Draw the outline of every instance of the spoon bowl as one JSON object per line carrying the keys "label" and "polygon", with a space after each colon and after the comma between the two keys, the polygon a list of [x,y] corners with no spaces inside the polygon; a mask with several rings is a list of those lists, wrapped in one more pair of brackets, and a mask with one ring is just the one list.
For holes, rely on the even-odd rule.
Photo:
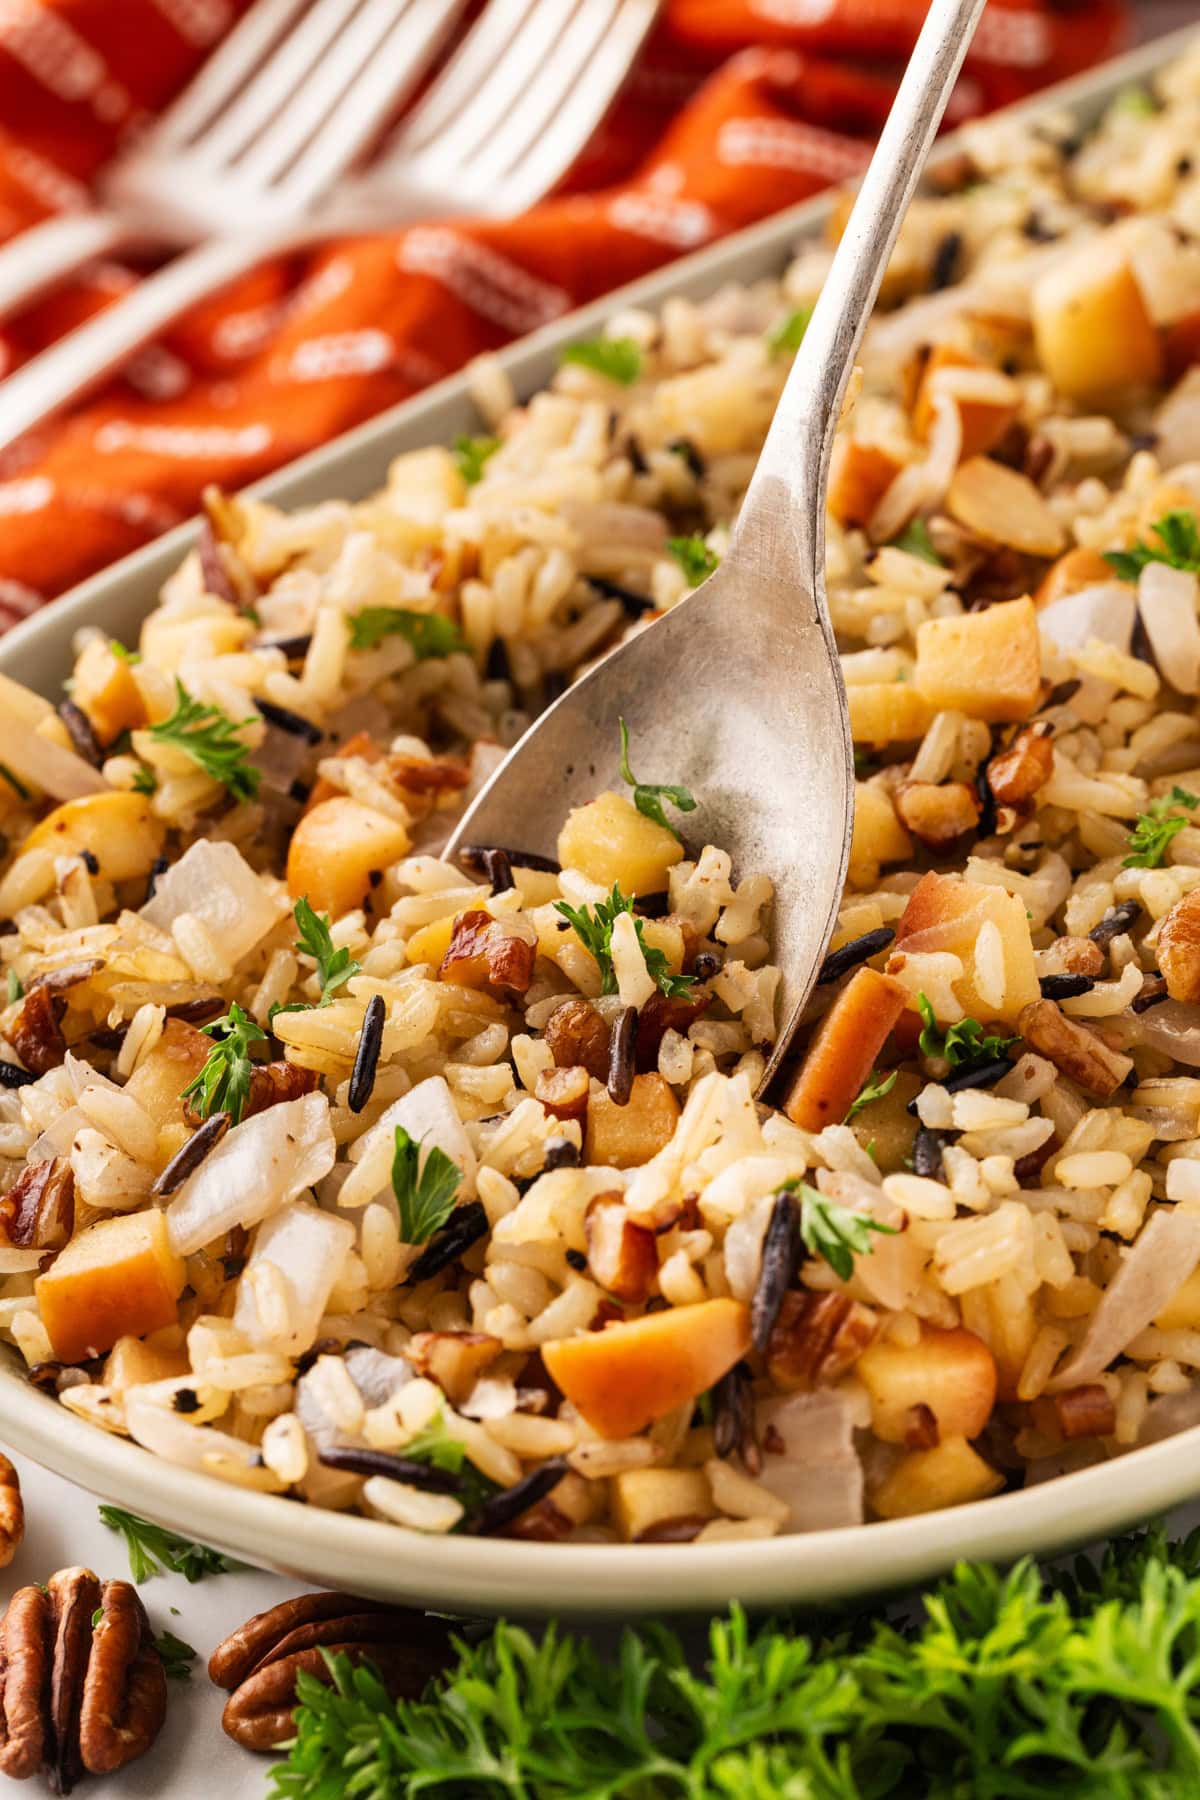
{"label": "spoon bowl", "polygon": [[732,854],[735,880],[762,872],[774,883],[772,959],[781,967],[778,1037],[759,1089],[765,1092],[787,1051],[825,951],[843,888],[853,825],[854,787],[852,744],[840,664],[825,596],[825,500],[834,433],[855,355],[891,251],[985,0],[933,0],[789,375],[735,525],[729,552],[715,573],[670,612],[616,649],[558,699],[523,736],[463,816],[445,853],[452,858],[464,844],[506,844],[546,856],[566,813],[608,787],[621,788],[619,717],[627,722],[638,779],[687,786],[698,803],[683,825],[689,851],[717,842]]}

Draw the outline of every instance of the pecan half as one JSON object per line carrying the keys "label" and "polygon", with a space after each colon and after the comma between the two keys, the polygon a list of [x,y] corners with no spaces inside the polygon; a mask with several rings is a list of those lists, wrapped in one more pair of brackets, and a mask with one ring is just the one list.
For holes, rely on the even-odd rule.
{"label": "pecan half", "polygon": [[582,1065],[599,1080],[607,1081],[608,1072],[610,1031],[607,1024],[591,1003],[583,999],[568,999],[552,1013],[544,1028],[544,1036],[559,1067]]}
{"label": "pecan half", "polygon": [[7,1029],[7,1037],[27,1068],[37,1075],[42,1075],[61,1065],[67,1048],[58,1024],[66,1004],[47,986],[31,989],[26,996],[17,1015]]}
{"label": "pecan half", "polygon": [[480,1375],[500,1354],[503,1348],[501,1340],[489,1334],[465,1331],[436,1332],[424,1331],[415,1334],[405,1349],[405,1356],[417,1372],[435,1381],[455,1407],[467,1398]]}
{"label": "pecan half", "polygon": [[630,1219],[621,1193],[616,1190],[595,1195],[587,1206],[584,1222],[590,1272],[601,1287],[624,1302],[640,1304],[648,1297],[658,1273],[657,1243],[654,1231]]}
{"label": "pecan half", "polygon": [[1105,1389],[1100,1383],[1090,1383],[1049,1396],[1044,1396],[1034,1403],[1032,1414],[1036,1424],[1049,1438],[1059,1437],[1068,1441],[1081,1438],[1110,1436],[1114,1431],[1116,1424],[1115,1404]]}
{"label": "pecan half", "polygon": [[1200,997],[1200,893],[1193,889],[1173,905],[1160,922],[1158,942],[1158,959],[1170,998],[1192,1004]]}
{"label": "pecan half", "polygon": [[1132,1059],[1109,1048],[1097,1034],[1064,1015],[1053,1001],[1043,999],[1027,1005],[1019,1015],[1018,1030],[1028,1046],[1043,1055],[1086,1091],[1106,1098],[1117,1090],[1133,1067]]}
{"label": "pecan half", "polygon": [[838,1293],[820,1294],[791,1289],[786,1292],[767,1345],[767,1369],[773,1381],[784,1390],[796,1390],[834,1382],[849,1369],[877,1335],[878,1321],[871,1309]]}
{"label": "pecan half", "polygon": [[483,910],[474,909],[461,914],[455,921],[449,947],[441,965],[440,973],[443,980],[472,988],[492,988],[504,995],[524,993],[531,983],[537,952],[536,942],[528,942]]}
{"label": "pecan half", "polygon": [[124,1581],[101,1582],[90,1570],[76,1566],[53,1575],[46,1588],[26,1587],[15,1593],[0,1624],[0,1772],[21,1780],[42,1768],[54,1793],[67,1794],[84,1773],[108,1774],[124,1766],[150,1748],[163,1724],[166,1708],[166,1676],[137,1590]]}
{"label": "pecan half", "polygon": [[7,1456],[0,1452],[0,1567],[7,1566],[12,1560],[22,1540],[24,1532],[24,1511],[17,1471]]}
{"label": "pecan half", "polygon": [[451,1657],[450,1625],[420,1613],[338,1593],[317,1593],[289,1600],[250,1619],[215,1650],[209,1662],[210,1679],[231,1693],[221,1718],[226,1733],[245,1748],[266,1751],[292,1735],[297,1675],[303,1671],[328,1684],[331,1678],[322,1651],[369,1658],[378,1668],[392,1697],[416,1697]]}
{"label": "pecan half", "polygon": [[14,1185],[0,1200],[0,1230],[13,1246],[53,1250],[64,1248],[74,1228],[74,1173],[69,1160],[61,1156],[26,1165]]}
{"label": "pecan half", "polygon": [[1045,721],[1019,731],[1009,747],[993,756],[986,766],[987,783],[998,805],[1011,807],[1021,813],[1029,811],[1034,797],[1050,778],[1053,768],[1052,730]]}

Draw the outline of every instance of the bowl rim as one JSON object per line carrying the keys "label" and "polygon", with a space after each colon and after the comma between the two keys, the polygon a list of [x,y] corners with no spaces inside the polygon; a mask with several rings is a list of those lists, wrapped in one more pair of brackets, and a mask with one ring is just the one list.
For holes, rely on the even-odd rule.
{"label": "bowl rim", "polygon": [[[1026,1489],[915,1517],[749,1541],[674,1545],[557,1544],[464,1536],[440,1537],[243,1488],[163,1459],[69,1411],[28,1383],[13,1352],[0,1356],[0,1427],[9,1446],[93,1493],[248,1561],[301,1579],[416,1604],[437,1603],[480,1615],[501,1612],[632,1616],[644,1612],[711,1610],[736,1599],[756,1608],[792,1601],[826,1605],[857,1595],[925,1580],[964,1555],[1011,1561],[1028,1551],[1056,1552],[1123,1528],[1191,1497],[1200,1489],[1200,1425],[1117,1458],[1128,1479],[1114,1482],[1109,1461]],[[496,355],[519,388],[540,385],[557,348],[629,305],[656,305],[681,288],[704,291],[819,228],[829,212],[829,197],[817,196],[565,315]],[[329,482],[365,483],[409,437],[419,442],[448,408],[469,409],[467,382],[461,371],[256,483],[246,492],[287,505],[308,504]],[[26,677],[26,668],[53,661],[77,627],[147,596],[195,539],[193,520],[111,566],[14,628],[0,645],[0,670]],[[1006,117],[1025,117],[1067,106],[1098,107],[1128,84],[1148,78],[1198,37],[1193,24],[1003,110]],[[963,137],[955,132],[938,146],[938,161],[955,156]]]}

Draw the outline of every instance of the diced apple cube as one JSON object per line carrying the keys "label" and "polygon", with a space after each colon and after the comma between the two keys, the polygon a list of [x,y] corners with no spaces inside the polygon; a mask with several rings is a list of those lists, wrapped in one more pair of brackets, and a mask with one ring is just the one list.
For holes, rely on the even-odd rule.
{"label": "diced apple cube", "polygon": [[1163,374],[1163,347],[1128,257],[1118,249],[1106,250],[1091,242],[1066,261],[1055,264],[1034,283],[1031,302],[1035,346],[1040,364],[1057,390],[1072,399],[1091,400],[1131,386],[1158,384]]}
{"label": "diced apple cube", "polygon": [[829,511],[843,526],[865,527],[890,484],[903,466],[900,460],[883,447],[853,438],[841,437],[836,441],[831,467],[827,502]]}
{"label": "diced apple cube", "polygon": [[140,1337],[176,1321],[176,1304],[186,1282],[186,1266],[169,1242],[165,1215],[156,1209],[99,1220],[76,1237],[35,1284],[39,1312],[58,1360],[73,1364],[109,1351],[125,1335]]}
{"label": "diced apple cube", "polygon": [[616,883],[624,894],[634,898],[664,890],[668,884],[668,871],[684,857],[683,846],[673,833],[638,811],[628,797],[607,791],[589,803],[570,812],[560,832],[557,847],[558,859],[564,867],[573,868],[608,889]]}
{"label": "diced apple cube", "polygon": [[86,715],[99,743],[106,747],[124,731],[140,728],[148,722],[145,705],[128,660],[116,654],[107,641],[97,638],[88,642],[75,665],[72,698]]}
{"label": "diced apple cube", "polygon": [[959,616],[926,620],[918,627],[915,688],[932,710],[958,710],[989,723],[1023,720],[1035,709],[1041,685],[1040,649],[1033,601],[1025,597]]}
{"label": "diced apple cube", "polygon": [[302,816],[293,833],[287,860],[287,888],[294,900],[305,896],[316,911],[328,913],[335,920],[360,906],[374,883],[388,867],[406,854],[410,846],[410,836],[402,822],[347,796],[336,796],[318,804]]}
{"label": "diced apple cube", "polygon": [[934,417],[933,399],[939,391],[950,396],[959,414],[962,436],[961,459],[966,459],[989,450],[998,444],[1018,415],[1022,395],[1012,379],[970,353],[942,343],[933,348],[924,365],[913,411],[913,427],[919,437],[927,439]]}
{"label": "diced apple cube", "polygon": [[906,861],[912,855],[912,841],[897,816],[890,796],[883,788],[867,782],[855,782],[854,817],[849,866],[849,882],[857,888],[870,888],[877,881],[882,865],[889,862]]}
{"label": "diced apple cube", "polygon": [[855,742],[882,748],[894,742],[906,742],[920,738],[931,722],[936,709],[927,696],[911,682],[855,683],[847,689],[850,728]]}
{"label": "diced apple cube", "polygon": [[997,1380],[995,1361],[986,1343],[962,1327],[943,1331],[923,1324],[919,1344],[907,1346],[885,1338],[872,1342],[859,1358],[855,1372],[870,1394],[873,1431],[882,1441],[901,1444],[910,1441],[914,1408],[925,1407],[932,1413],[941,1438],[975,1438],[989,1421],[995,1401]]}
{"label": "diced apple cube", "polygon": [[679,1107],[671,1088],[660,1074],[653,1072],[635,1075],[629,1102],[623,1106],[617,1105],[605,1091],[593,1094],[588,1102],[585,1145],[587,1162],[594,1165],[622,1169],[636,1167],[648,1161],[671,1140],[679,1115]]}
{"label": "diced apple cube", "polygon": [[707,1477],[700,1469],[635,1469],[618,1474],[612,1480],[612,1506],[621,1536],[627,1542],[637,1541],[658,1527],[666,1527],[670,1522],[711,1518],[715,1511]]}
{"label": "diced apple cube", "polygon": [[1004,1477],[983,1460],[964,1438],[949,1438],[931,1449],[909,1452],[872,1493],[874,1509],[884,1520],[907,1517],[985,1498],[1004,1487]]}
{"label": "diced apple cube", "polygon": [[22,854],[35,849],[49,849],[60,856],[91,854],[102,877],[115,883],[145,877],[162,849],[166,826],[154,816],[148,797],[137,793],[112,790],[68,801],[54,808],[32,831],[21,846]]}
{"label": "diced apple cube", "polygon": [[[1028,918],[1022,900],[998,887],[930,871],[918,882],[898,923],[889,970],[899,974],[898,960],[907,954],[946,953],[960,957],[965,972],[953,982],[954,993],[966,1015],[985,1021],[995,1018],[1014,1022],[1024,1006],[1039,999],[1040,990]],[[1004,995],[999,1003],[983,999],[976,982],[975,951],[981,927],[990,920],[996,927],[1001,939]]]}
{"label": "diced apple cube", "polygon": [[826,1124],[840,1124],[870,1074],[883,1044],[907,1005],[907,990],[897,981],[866,966],[855,973],[818,1028],[783,1105],[788,1118],[808,1131],[820,1131]]}

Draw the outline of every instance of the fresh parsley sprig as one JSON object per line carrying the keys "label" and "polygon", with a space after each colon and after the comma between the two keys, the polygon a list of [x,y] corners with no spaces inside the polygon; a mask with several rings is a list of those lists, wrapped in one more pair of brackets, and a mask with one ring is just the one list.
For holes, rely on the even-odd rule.
{"label": "fresh parsley sprig", "polygon": [[468,486],[476,484],[482,477],[487,462],[500,446],[500,439],[492,436],[472,436],[461,434],[454,439],[453,455],[456,466]]}
{"label": "fresh parsley sprig", "polygon": [[1184,507],[1170,510],[1151,527],[1152,535],[1159,541],[1155,544],[1139,538],[1127,551],[1104,552],[1104,558],[1120,579],[1136,583],[1143,568],[1152,562],[1160,562],[1182,570],[1200,572],[1200,525],[1194,512]]}
{"label": "fresh parsley sprig", "polygon": [[772,353],[793,352],[799,349],[812,318],[815,307],[811,304],[804,304],[793,310],[767,337],[767,347]]}
{"label": "fresh parsley sprig", "polygon": [[667,801],[682,812],[689,813],[695,810],[697,803],[689,789],[682,785],[652,784],[639,782],[632,772],[629,759],[629,731],[625,720],[622,716],[618,721],[621,741],[620,772],[623,780],[633,789],[633,803],[639,812],[658,823],[678,840],[682,841],[680,834],[666,817],[663,808],[663,800]]}
{"label": "fresh parsley sprig", "polygon": [[[294,947],[297,952],[311,956],[316,961],[321,993],[316,1007],[322,1008],[332,1004],[336,991],[361,971],[361,964],[352,958],[347,947],[334,947],[329,916],[316,914],[307,897],[303,896],[295,903],[294,916],[299,935]],[[271,1007],[271,1020],[279,1013],[310,1010],[306,1002],[285,1004]]]}
{"label": "fresh parsley sprig", "polygon": [[[555,908],[572,926],[583,945],[592,955],[600,968],[603,994],[615,994],[618,988],[612,957],[612,932],[616,919],[623,913],[633,913],[633,902],[615,883],[607,899],[596,903],[594,907],[573,907],[564,901],[555,902]],[[671,973],[666,955],[661,949],[647,944],[644,937],[642,920],[635,915],[635,929],[648,973],[667,998],[690,998],[695,978]]]}
{"label": "fresh parsley sprig", "polygon": [[1129,838],[1129,854],[1123,859],[1122,867],[1159,868],[1173,837],[1193,822],[1187,813],[1169,810],[1178,807],[1193,809],[1200,805],[1200,798],[1175,785],[1168,794],[1152,800],[1144,813],[1138,816]]}
{"label": "fresh parsley sprig", "polygon": [[695,532],[685,537],[671,537],[666,540],[666,549],[683,571],[690,586],[697,587],[719,567],[720,556],[707,545],[700,533]]}
{"label": "fresh parsley sprig", "polygon": [[453,1210],[462,1178],[461,1171],[448,1155],[437,1146],[430,1146],[422,1160],[420,1143],[412,1138],[403,1126],[395,1126],[392,1183],[399,1210],[399,1236],[405,1244],[423,1244],[445,1224]]}
{"label": "fresh parsley sprig", "polygon": [[1018,1036],[985,1035],[980,1021],[968,1017],[951,1025],[944,1034],[939,1029],[932,1004],[922,991],[917,996],[917,1007],[923,1021],[923,1027],[918,1042],[921,1053],[928,1058],[944,1060],[953,1068],[996,1061],[1014,1044],[1019,1041]]}
{"label": "fresh parsley sprig", "polygon": [[210,1576],[234,1571],[242,1566],[220,1552],[198,1544],[115,1506],[99,1505],[99,1517],[105,1526],[125,1538],[133,1582],[140,1584],[164,1572],[180,1573],[190,1584]]}
{"label": "fresh parsley sprig", "polygon": [[235,722],[220,708],[197,701],[175,677],[176,704],[174,712],[166,719],[149,727],[149,735],[158,742],[173,745],[187,753],[207,775],[221,784],[238,800],[254,798],[261,779],[261,771],[249,761],[250,748],[237,734],[245,726],[258,723],[257,714]]}
{"label": "fresh parsley sprig", "polygon": [[575,365],[587,368],[621,385],[631,386],[638,380],[643,368],[643,355],[640,347],[634,339],[626,337],[585,340],[567,347],[561,354],[560,362],[565,365]]}
{"label": "fresh parsley sprig", "polygon": [[853,1273],[853,1256],[872,1252],[871,1234],[896,1235],[897,1228],[883,1223],[867,1215],[857,1213],[797,1177],[782,1183],[782,1190],[793,1193],[799,1205],[799,1226],[801,1239],[809,1254],[824,1259],[842,1280],[849,1280]]}
{"label": "fresh parsley sprig", "polygon": [[189,1681],[193,1672],[192,1665],[198,1660],[196,1650],[168,1629],[155,1637],[155,1645],[163,1665],[164,1674],[168,1680]]}
{"label": "fresh parsley sprig", "polygon": [[898,1077],[898,1070],[893,1070],[887,1077],[881,1077],[878,1071],[873,1071],[848,1110],[843,1122],[848,1124],[865,1107],[890,1093]]}
{"label": "fresh parsley sprig", "polygon": [[939,567],[946,566],[934,547],[927,525],[923,519],[914,518],[892,542],[890,546]]}
{"label": "fresh parsley sprig", "polygon": [[217,1040],[202,1069],[181,1093],[181,1099],[193,1100],[195,1110],[205,1119],[216,1111],[228,1111],[234,1124],[240,1123],[250,1092],[254,1064],[248,1053],[250,1043],[267,1039],[267,1033],[234,1001],[229,1012],[201,1027],[203,1032]]}
{"label": "fresh parsley sprig", "polygon": [[360,651],[375,648],[389,636],[401,636],[411,647],[417,661],[448,655],[467,648],[454,622],[441,613],[384,606],[364,608],[348,616],[350,650]]}
{"label": "fresh parsley sprig", "polygon": [[1172,1546],[1159,1527],[1111,1543],[1098,1569],[1080,1559],[1073,1574],[1041,1569],[1028,1558],[1009,1571],[967,1562],[927,1589],[915,1623],[908,1606],[876,1602],[822,1631],[779,1619],[751,1626],[738,1606],[710,1623],[704,1656],[692,1659],[676,1631],[659,1623],[627,1628],[613,1655],[602,1654],[586,1635],[552,1625],[534,1633],[503,1621],[481,1638],[455,1641],[453,1661],[418,1700],[392,1700],[373,1665],[329,1652],[330,1687],[302,1671],[293,1739],[272,1772],[271,1800],[327,1800],[346,1793],[389,1800],[618,1800],[950,1800],[965,1796],[1040,1800],[1181,1800],[1200,1791],[1200,1677],[1194,1652],[1200,1605],[1200,1533]]}

